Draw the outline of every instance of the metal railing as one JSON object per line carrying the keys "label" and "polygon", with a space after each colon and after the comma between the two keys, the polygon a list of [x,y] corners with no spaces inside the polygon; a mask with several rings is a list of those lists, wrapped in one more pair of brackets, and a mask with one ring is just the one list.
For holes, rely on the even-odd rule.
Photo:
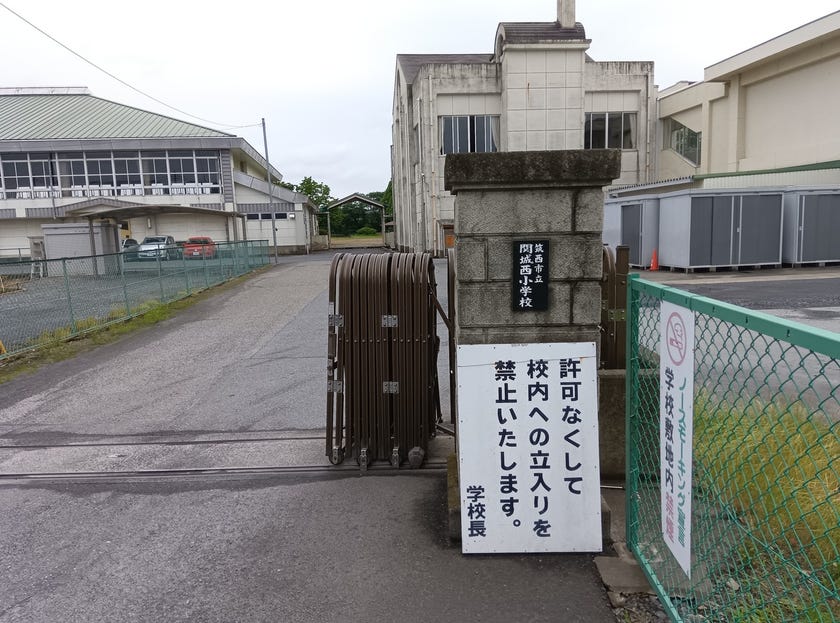
{"label": "metal railing", "polygon": [[0,248],[0,263],[22,262],[31,259],[30,254],[31,252],[29,248],[22,248],[16,247],[14,248]]}
{"label": "metal railing", "polygon": [[180,247],[172,247],[155,259],[139,259],[136,251],[113,254],[0,264],[0,358],[60,341],[140,314],[159,304],[171,302],[251,271],[269,263],[268,241],[245,241],[230,243],[216,243],[212,248],[208,247],[197,257],[185,256]]}
{"label": "metal railing", "polygon": [[[840,336],[632,277],[629,284],[627,399],[627,541],[673,621],[780,622],[840,622]],[[664,301],[692,311],[694,319],[693,428],[670,431],[678,439],[693,431],[693,468],[688,488],[670,493],[675,477],[668,478],[668,421],[668,371],[660,372],[660,310]],[[691,495],[688,516],[689,574],[671,553],[667,498]]]}
{"label": "metal railing", "polygon": [[339,464],[349,453],[365,470],[371,461],[388,460],[397,468],[407,459],[412,467],[421,466],[440,414],[437,368],[439,341],[436,334],[436,308],[434,267],[431,255],[424,253],[386,253],[382,254],[339,254],[333,259],[329,280],[328,358],[327,383],[326,453],[332,463]]}

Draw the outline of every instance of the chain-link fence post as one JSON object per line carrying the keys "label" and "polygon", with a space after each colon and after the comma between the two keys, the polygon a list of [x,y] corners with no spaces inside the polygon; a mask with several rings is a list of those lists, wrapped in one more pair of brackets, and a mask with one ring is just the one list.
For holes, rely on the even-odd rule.
{"label": "chain-link fence post", "polygon": [[638,324],[637,320],[639,295],[633,288],[634,281],[639,278],[638,274],[631,274],[628,279],[626,309],[626,383],[625,404],[626,482],[626,512],[625,519],[626,541],[631,548],[637,542],[636,533],[638,522],[636,499],[638,494],[637,485],[639,470],[637,455],[634,450],[632,433],[634,426],[633,419],[638,417],[638,394],[633,385],[638,383],[639,368],[638,351],[636,347],[638,336]]}
{"label": "chain-link fence post", "polygon": [[122,256],[119,257],[120,265],[120,271],[122,283],[125,305],[126,312],[126,316],[131,316],[130,302],[128,294],[127,282],[125,272],[125,258]]}
{"label": "chain-link fence post", "polygon": [[165,301],[163,278],[161,261],[160,252],[158,251],[156,258],[157,265],[158,271],[158,277],[160,293],[160,302],[162,305]]}
{"label": "chain-link fence post", "polygon": [[62,259],[62,268],[67,298],[69,315],[72,332],[73,334],[77,333],[77,326],[75,320],[72,302],[70,283],[67,270],[66,259]]}
{"label": "chain-link fence post", "polygon": [[[191,288],[190,284],[189,271],[187,268],[187,261],[186,256],[182,248],[181,254],[182,264],[182,268],[184,272],[186,288],[186,294],[188,297],[191,293]],[[202,255],[206,254],[205,253],[205,248],[206,247],[202,246]]]}

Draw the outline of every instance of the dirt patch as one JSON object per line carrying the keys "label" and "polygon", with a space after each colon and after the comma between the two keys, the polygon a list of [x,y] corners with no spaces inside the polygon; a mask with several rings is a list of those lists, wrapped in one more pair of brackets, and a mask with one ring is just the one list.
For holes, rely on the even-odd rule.
{"label": "dirt patch", "polygon": [[23,285],[28,278],[16,276],[12,277],[0,275],[0,294],[23,290]]}
{"label": "dirt patch", "polygon": [[610,594],[610,599],[618,623],[655,623],[668,621],[668,617],[656,596],[643,593],[634,593],[632,594]]}

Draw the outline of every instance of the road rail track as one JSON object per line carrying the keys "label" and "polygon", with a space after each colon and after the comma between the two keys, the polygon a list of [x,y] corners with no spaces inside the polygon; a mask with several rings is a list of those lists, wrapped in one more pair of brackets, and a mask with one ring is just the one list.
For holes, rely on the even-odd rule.
{"label": "road rail track", "polygon": [[[113,471],[71,472],[25,472],[0,474],[0,486],[4,485],[40,482],[88,483],[101,482],[121,482],[151,480],[157,481],[174,479],[239,478],[246,476],[262,478],[293,475],[304,476],[346,476],[361,473],[358,466],[351,464],[339,466],[325,465],[284,466],[248,466],[217,468],[190,468]],[[372,475],[422,475],[446,471],[446,461],[426,462],[420,469],[396,468],[387,463],[369,465],[364,473]]]}

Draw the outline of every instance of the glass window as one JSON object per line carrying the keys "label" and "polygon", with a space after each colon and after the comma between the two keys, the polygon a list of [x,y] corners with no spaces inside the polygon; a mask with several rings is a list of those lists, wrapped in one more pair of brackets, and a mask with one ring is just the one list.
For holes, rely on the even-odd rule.
{"label": "glass window", "polygon": [[63,196],[83,196],[82,189],[87,185],[84,155],[80,152],[69,152],[58,156],[58,169],[61,186],[63,190]]}
{"label": "glass window", "polygon": [[500,123],[498,115],[476,115],[472,116],[440,116],[440,154],[478,152],[494,152],[498,150],[498,138]]}
{"label": "glass window", "polygon": [[[198,184],[220,186],[220,170],[219,157],[218,152],[196,151],[196,160],[195,158],[197,177]],[[219,192],[218,187],[211,192]]]}
{"label": "glass window", "polygon": [[701,153],[702,137],[700,132],[696,132],[685,126],[673,119],[669,119],[665,122],[668,128],[668,138],[669,142],[667,146],[672,149],[695,165],[700,165]]}
{"label": "glass window", "polygon": [[140,172],[140,161],[136,158],[132,160],[124,159],[115,159],[114,164],[116,182],[118,186],[127,185],[135,185],[142,184],[142,178]]}
{"label": "glass window", "polygon": [[[186,152],[180,151],[178,152],[170,152],[169,161],[171,184],[196,184],[195,163],[191,152]],[[185,153],[189,153],[189,157],[181,155]]]}
{"label": "glass window", "polygon": [[[114,170],[116,183],[118,187],[134,186],[142,186],[141,166],[139,152],[133,151],[116,151],[113,153],[114,159]],[[142,189],[122,189],[119,194],[143,194]]]}
{"label": "glass window", "polygon": [[143,152],[141,156],[142,174],[143,185],[147,188],[152,187],[152,194],[164,194],[164,189],[159,187],[168,186],[169,182],[168,173],[167,160],[164,152]]}
{"label": "glass window", "polygon": [[636,112],[594,112],[585,114],[584,139],[584,149],[591,149],[615,148],[620,149],[635,149],[636,117]]}
{"label": "glass window", "polygon": [[57,186],[57,180],[54,176],[52,163],[48,160],[31,160],[30,165],[32,176],[32,183],[33,187],[50,188]]}
{"label": "glass window", "polygon": [[635,112],[623,112],[622,117],[623,128],[622,135],[622,149],[636,149],[636,144],[635,140],[636,132],[636,120],[637,116]]}
{"label": "glass window", "polygon": [[29,165],[27,161],[12,160],[4,155],[2,161],[2,171],[4,182],[5,189],[31,188],[29,172]]}
{"label": "glass window", "polygon": [[87,164],[88,182],[89,186],[114,187],[114,177],[113,164],[109,153],[105,152],[91,152],[86,155]]}

